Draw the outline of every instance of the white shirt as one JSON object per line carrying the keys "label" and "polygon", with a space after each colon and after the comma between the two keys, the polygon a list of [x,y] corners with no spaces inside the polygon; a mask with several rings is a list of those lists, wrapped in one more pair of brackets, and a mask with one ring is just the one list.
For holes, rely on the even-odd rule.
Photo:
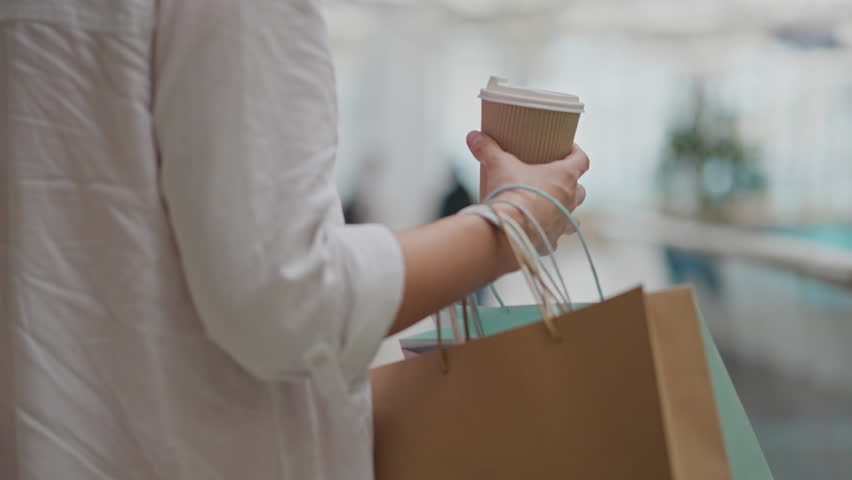
{"label": "white shirt", "polygon": [[3,332],[14,348],[14,369],[4,357],[0,364],[16,388],[0,385],[6,408],[1,433],[9,443],[10,422],[15,428],[20,479],[57,480],[372,479],[371,410],[366,370],[400,304],[403,284],[403,259],[393,233],[381,226],[344,226],[332,174],[337,141],[335,89],[324,24],[316,0],[0,0],[0,87],[6,107],[0,128],[2,163],[0,229]]}

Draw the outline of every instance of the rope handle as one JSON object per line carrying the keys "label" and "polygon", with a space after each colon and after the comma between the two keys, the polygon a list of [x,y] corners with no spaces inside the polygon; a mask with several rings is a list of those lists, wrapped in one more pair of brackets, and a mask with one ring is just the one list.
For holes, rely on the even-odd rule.
{"label": "rope handle", "polygon": [[[536,300],[542,319],[553,339],[560,342],[562,338],[555,324],[555,319],[561,312],[559,307],[560,303],[558,297],[543,280],[539,266],[540,260],[537,252],[525,232],[514,219],[505,214],[498,212],[489,206],[499,222],[499,227],[506,234],[511,249]],[[440,352],[441,372],[446,375],[449,371],[449,354],[443,340],[443,335],[441,321],[441,310],[434,315],[436,326],[438,348]],[[466,301],[462,301],[465,342],[470,339]],[[451,305],[449,313],[452,320],[456,318],[455,305]],[[457,342],[459,335],[456,331],[458,323],[454,323],[453,327]],[[478,312],[474,310],[474,318],[478,321]],[[554,305],[553,311],[549,308]]]}
{"label": "rope handle", "polygon": [[[522,190],[534,193],[544,198],[554,205],[565,217],[578,235],[591,270],[600,301],[605,300],[599,277],[586,240],[577,222],[569,210],[553,196],[535,187],[517,184],[513,184],[497,188],[487,196],[482,204],[469,207],[470,213],[479,214],[497,226],[506,234],[511,249],[534,296],[543,320],[551,335],[557,341],[562,340],[555,323],[555,317],[564,312],[562,305],[573,311],[573,307],[561,271],[553,258],[553,248],[540,224],[526,208],[510,200],[495,198],[501,193],[512,190]],[[505,203],[514,206],[531,222],[544,243],[551,258],[551,262],[559,280],[559,285],[541,260],[540,256],[526,233],[514,219],[497,211],[490,205],[494,203]],[[442,370],[445,375],[449,370],[448,352],[443,344],[439,310],[436,314],[437,339],[441,357]],[[480,336],[484,335],[476,304],[472,301],[474,323]],[[462,303],[466,342],[470,339],[466,301]],[[556,295],[542,277],[542,270],[553,283],[563,288]],[[556,305],[555,312],[550,310],[550,305]]]}
{"label": "rope handle", "polygon": [[[534,193],[544,198],[554,205],[565,217],[573,227],[579,238],[583,248],[594,279],[595,284],[600,301],[605,301],[605,297],[601,285],[599,277],[586,240],[578,224],[571,213],[561,202],[548,193],[538,188],[525,185],[515,184],[500,187],[496,189],[485,198],[484,203],[488,203],[494,201],[499,194],[507,191],[516,190],[522,190]],[[531,218],[533,224],[538,224],[537,219]]]}

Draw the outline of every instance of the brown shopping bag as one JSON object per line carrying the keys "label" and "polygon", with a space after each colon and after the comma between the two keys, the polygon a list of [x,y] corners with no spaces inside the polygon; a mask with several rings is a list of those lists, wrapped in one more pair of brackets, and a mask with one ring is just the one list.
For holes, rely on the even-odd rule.
{"label": "brown shopping bag", "polygon": [[690,290],[683,288],[648,294],[639,289],[552,320],[553,331],[540,322],[405,360],[372,370],[376,476],[378,480],[562,479],[723,480],[731,478],[705,355],[697,312]]}

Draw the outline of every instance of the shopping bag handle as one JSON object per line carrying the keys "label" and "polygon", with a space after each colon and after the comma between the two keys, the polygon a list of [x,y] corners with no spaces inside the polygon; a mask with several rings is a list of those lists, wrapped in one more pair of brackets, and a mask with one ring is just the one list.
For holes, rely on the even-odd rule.
{"label": "shopping bag handle", "polygon": [[[445,346],[443,343],[440,310],[438,310],[434,315],[437,337],[437,345],[440,352],[441,368],[443,374],[447,374],[449,370],[449,363],[448,354]],[[462,308],[464,327],[464,339],[465,343],[470,341],[470,335],[468,314],[467,307],[467,300],[466,298],[462,300]],[[450,311],[454,311],[455,307],[453,304]]]}
{"label": "shopping bag handle", "polygon": [[[499,187],[493,191],[485,198],[484,203],[487,204],[496,200],[497,195],[504,192],[512,190],[522,190],[534,193],[546,199],[554,205],[565,217],[573,227],[579,238],[592,273],[597,291],[600,301],[605,301],[605,297],[600,282],[599,277],[586,240],[577,222],[567,208],[558,200],[547,192],[532,186],[517,184],[512,184]],[[549,243],[545,237],[544,241],[549,247]],[[532,220],[534,224],[538,223],[533,217]]]}
{"label": "shopping bag handle", "polygon": [[[495,212],[500,222],[500,226],[507,237],[510,248],[518,262],[520,269],[534,296],[536,304],[542,316],[544,322],[554,339],[559,340],[561,337],[554,323],[555,317],[561,314],[559,306],[559,299],[544,281],[541,275],[540,260],[537,251],[525,232],[515,220],[508,215],[500,212]],[[551,304],[556,305],[555,311],[550,310]]]}
{"label": "shopping bag handle", "polygon": [[[553,250],[540,224],[526,209],[512,201],[495,198],[501,193],[512,190],[524,190],[537,194],[552,203],[565,217],[578,235],[591,270],[600,301],[606,301],[599,277],[586,240],[577,222],[569,210],[553,196],[535,187],[518,184],[511,184],[497,188],[486,197],[482,203],[489,207],[494,217],[499,220],[499,227],[507,236],[512,251],[529,285],[539,307],[543,321],[554,338],[558,340],[562,339],[555,325],[554,316],[548,308],[545,293],[558,302],[558,298],[548,286],[541,276],[542,269],[555,285],[556,283],[550,273],[540,260],[540,256],[525,232],[514,219],[493,209],[491,204],[499,202],[512,205],[519,209],[531,222],[547,247],[562,288],[561,294],[568,308],[572,310],[570,299],[560,270],[552,256]],[[443,344],[440,311],[436,315],[437,341],[440,352],[443,372],[447,373],[449,369],[447,350]],[[470,338],[467,314],[467,308],[463,306],[465,337],[466,342]],[[478,333],[482,336],[481,326],[476,322]],[[474,320],[478,320],[478,315],[474,311]],[[537,283],[542,289],[536,288]],[[531,261],[532,256],[537,260]],[[476,305],[472,302],[474,310]]]}
{"label": "shopping bag handle", "polygon": [[[554,340],[561,341],[561,336],[555,324],[555,319],[559,313],[554,314],[548,307],[552,304],[559,304],[558,297],[543,280],[539,268],[539,257],[535,248],[522,228],[509,215],[498,212],[489,205],[488,207],[498,221],[499,228],[506,234],[512,252],[521,268],[533,294],[536,298],[536,303],[542,316],[543,321]],[[440,355],[442,373],[446,375],[449,371],[449,363],[448,352],[444,344],[441,321],[441,309],[434,314],[436,326],[437,342]],[[470,339],[467,308],[464,301],[462,311],[463,311],[465,331],[465,341]],[[450,316],[455,317],[455,306],[450,306]],[[548,296],[556,302],[548,302]]]}
{"label": "shopping bag handle", "polygon": [[[517,258],[518,263],[524,272],[534,275],[538,281],[529,283],[530,288],[534,296],[540,296],[548,295],[554,299],[554,315],[558,316],[574,309],[565,285],[564,279],[553,255],[553,250],[548,241],[546,233],[531,213],[523,206],[507,199],[495,199],[486,204],[481,204],[466,208],[463,212],[481,215],[507,235],[509,241],[513,242],[513,253]],[[529,219],[530,223],[535,227],[550,255],[550,260],[557,274],[559,282],[555,279],[532,243],[524,230],[519,227],[515,221],[503,222],[493,207],[494,203],[506,203],[516,208]],[[484,336],[484,331],[479,320],[478,310],[476,302],[472,301],[474,325],[479,336]],[[544,298],[537,298],[536,304],[545,319],[549,314],[541,309],[551,306]],[[561,301],[549,288],[547,283],[541,279],[541,272],[545,273],[561,297]],[[501,307],[506,308],[492,282],[490,287]],[[455,322],[454,311],[450,309],[451,316]],[[456,339],[460,340],[460,335],[456,335]],[[454,331],[460,330],[455,326]]]}
{"label": "shopping bag handle", "polygon": [[539,237],[545,245],[550,262],[556,273],[556,280],[549,270],[543,265],[540,256],[538,262],[544,272],[552,284],[557,287],[557,293],[559,293],[564,304],[568,311],[573,311],[574,308],[563,277],[554,257],[554,249],[541,225],[527,208],[517,202],[503,198],[495,198],[489,202],[489,206],[498,203],[508,204],[513,207],[523,214],[535,229]]}

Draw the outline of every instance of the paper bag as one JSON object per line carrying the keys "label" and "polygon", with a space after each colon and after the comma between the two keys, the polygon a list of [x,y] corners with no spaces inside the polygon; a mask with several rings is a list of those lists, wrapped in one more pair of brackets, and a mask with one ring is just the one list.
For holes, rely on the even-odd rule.
{"label": "paper bag", "polygon": [[698,319],[690,291],[681,289],[647,295],[639,289],[555,319],[558,339],[540,322],[454,346],[379,368],[372,371],[374,409],[376,479],[546,479],[550,478],[688,480],[731,478]]}

